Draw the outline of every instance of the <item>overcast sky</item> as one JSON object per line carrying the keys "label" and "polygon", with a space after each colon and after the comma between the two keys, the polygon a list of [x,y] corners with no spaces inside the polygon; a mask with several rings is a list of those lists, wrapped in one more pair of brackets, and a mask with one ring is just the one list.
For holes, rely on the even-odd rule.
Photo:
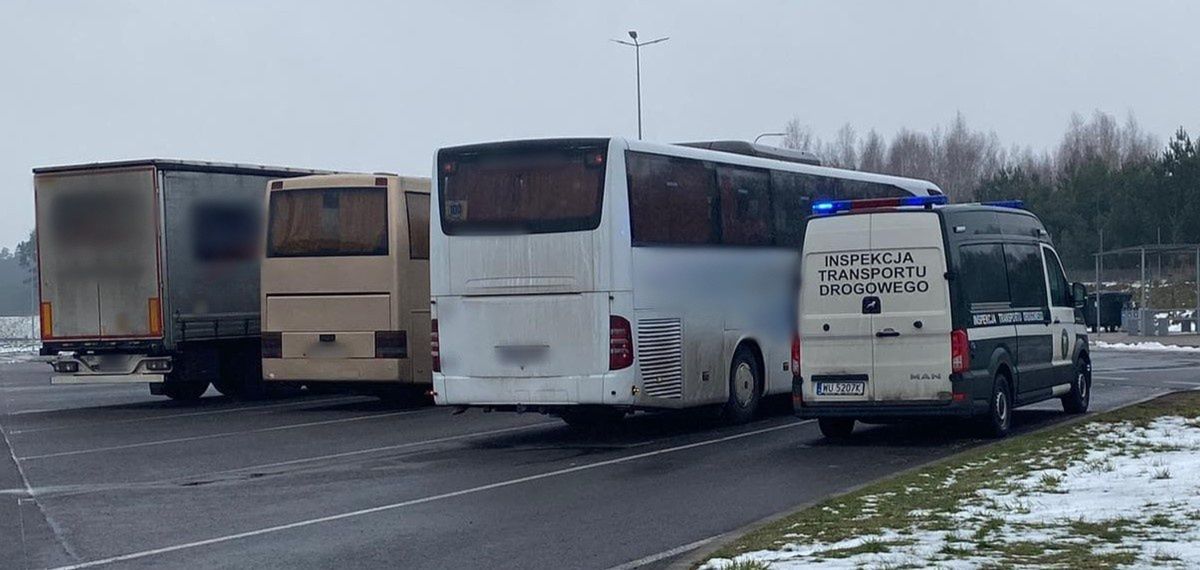
{"label": "overcast sky", "polygon": [[1162,140],[1180,125],[1200,135],[1200,3],[1187,1],[858,2],[838,1],[466,1],[393,2],[117,1],[0,0],[0,245],[12,246],[33,227],[31,167],[150,156],[427,175],[438,145],[521,137],[636,133],[632,50],[607,41],[638,28],[644,40],[667,35],[672,39],[643,51],[645,138],[666,141],[753,137],[797,117],[827,139],[845,122],[889,134],[903,126],[923,130],[948,122],[960,109],[973,127],[997,132],[1003,143],[1046,148],[1056,143],[1072,111],[1104,110],[1123,118],[1129,111]]}

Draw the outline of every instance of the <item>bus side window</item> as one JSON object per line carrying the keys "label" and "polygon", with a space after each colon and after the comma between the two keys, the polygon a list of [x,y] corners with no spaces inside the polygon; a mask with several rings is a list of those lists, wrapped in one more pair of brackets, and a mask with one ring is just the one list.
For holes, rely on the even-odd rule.
{"label": "bus side window", "polygon": [[1003,249],[999,243],[962,245],[959,249],[959,267],[957,272],[961,291],[970,310],[980,310],[979,305],[1008,306],[1010,299],[1010,290]]}
{"label": "bus side window", "polygon": [[410,259],[429,260],[429,232],[430,198],[429,194],[413,193],[405,193],[409,233]]}
{"label": "bus side window", "polygon": [[888,184],[861,181],[857,180],[842,180],[840,199],[864,199],[911,196],[911,194],[901,188]]}
{"label": "bus side window", "polygon": [[811,206],[815,193],[815,184],[807,183],[805,175],[784,171],[771,171],[771,201],[773,210],[775,245],[797,248],[802,247],[805,227],[805,220],[812,212]]}
{"label": "bus side window", "polygon": [[712,168],[703,162],[696,160],[639,153],[630,151],[626,156],[632,245],[714,244],[718,242],[718,220],[714,212],[717,201],[717,187]]}
{"label": "bus side window", "polygon": [[720,166],[717,169],[720,191],[722,243],[728,245],[762,246],[771,244],[771,218],[770,177],[767,171]]}

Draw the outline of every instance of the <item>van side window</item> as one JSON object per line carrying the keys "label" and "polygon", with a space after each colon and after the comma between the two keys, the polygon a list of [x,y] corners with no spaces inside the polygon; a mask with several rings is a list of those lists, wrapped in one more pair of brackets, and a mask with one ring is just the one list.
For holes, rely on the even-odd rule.
{"label": "van side window", "polygon": [[429,234],[430,198],[429,194],[413,193],[405,193],[409,235],[410,259],[429,259]]}
{"label": "van side window", "polygon": [[1009,301],[1009,284],[1005,269],[1005,259],[1001,244],[970,244],[959,247],[959,256],[960,260],[957,279],[968,304],[975,310],[975,305],[1000,303],[1006,305]]}
{"label": "van side window", "polygon": [[718,242],[717,221],[714,211],[717,198],[717,185],[712,169],[702,161],[632,152],[626,152],[630,217],[633,245],[714,244]]}
{"label": "van side window", "polygon": [[998,212],[995,214],[1003,229],[1003,233],[1010,235],[1016,235],[1024,237],[1041,237],[1044,228],[1038,219],[1030,215],[1018,213]]}
{"label": "van side window", "polygon": [[718,166],[717,173],[720,191],[722,243],[729,245],[746,245],[757,246],[772,245],[770,207],[770,177],[767,171]]}
{"label": "van side window", "polygon": [[1058,257],[1054,251],[1048,248],[1043,248],[1047,276],[1048,276],[1050,296],[1052,306],[1059,307],[1073,307],[1070,297],[1070,287],[1063,271],[1061,263]]}
{"label": "van side window", "polygon": [[1010,293],[1012,306],[1019,308],[1047,306],[1047,298],[1046,283],[1043,264],[1038,246],[1033,245],[1006,243],[1004,249],[1007,263]]}

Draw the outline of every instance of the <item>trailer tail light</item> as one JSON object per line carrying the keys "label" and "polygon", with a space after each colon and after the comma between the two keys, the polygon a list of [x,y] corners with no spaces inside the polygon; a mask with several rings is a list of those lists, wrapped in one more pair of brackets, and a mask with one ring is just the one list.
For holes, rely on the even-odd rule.
{"label": "trailer tail light", "polygon": [[438,328],[438,319],[432,319],[431,323],[430,344],[431,342],[432,372],[441,372],[440,345],[440,340]]}
{"label": "trailer tail light", "polygon": [[261,335],[261,358],[282,358],[282,332],[263,332]]}
{"label": "trailer tail light", "polygon": [[622,316],[611,315],[610,320],[610,370],[618,370],[626,368],[632,365],[634,358],[633,350],[632,329],[630,322]]}
{"label": "trailer tail light", "polygon": [[963,373],[970,369],[970,351],[968,337],[966,330],[960,329],[951,332],[951,357],[952,373]]}
{"label": "trailer tail light", "polygon": [[795,333],[792,338],[791,351],[791,370],[793,375],[800,375],[801,355],[800,337],[798,333]]}
{"label": "trailer tail light", "polygon": [[374,336],[375,358],[408,358],[406,331],[376,331]]}
{"label": "trailer tail light", "polygon": [[41,302],[39,312],[41,338],[44,340],[53,339],[53,334],[52,307],[50,302]]}
{"label": "trailer tail light", "polygon": [[159,297],[153,297],[148,299],[148,326],[150,335],[161,336],[163,331],[163,322],[161,310],[161,303]]}

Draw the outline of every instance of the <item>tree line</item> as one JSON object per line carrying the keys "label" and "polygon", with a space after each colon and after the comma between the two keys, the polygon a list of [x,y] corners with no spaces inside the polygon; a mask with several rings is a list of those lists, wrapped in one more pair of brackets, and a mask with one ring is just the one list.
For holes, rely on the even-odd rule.
{"label": "tree line", "polygon": [[948,126],[921,133],[903,128],[888,140],[873,130],[860,137],[852,125],[844,125],[829,142],[821,139],[797,119],[787,122],[783,146],[815,152],[830,166],[927,179],[936,183],[956,202],[1020,199],[1045,222],[1068,269],[1081,270],[1093,267],[1093,253],[1099,250],[1102,236],[1105,249],[1152,243],[1200,243],[1200,158],[1196,144],[1182,127],[1164,146],[1142,128],[1131,114],[1123,123],[1098,110],[1089,117],[1073,114],[1057,147],[1036,153],[1031,147],[1003,146],[995,133],[973,130],[960,112]]}

